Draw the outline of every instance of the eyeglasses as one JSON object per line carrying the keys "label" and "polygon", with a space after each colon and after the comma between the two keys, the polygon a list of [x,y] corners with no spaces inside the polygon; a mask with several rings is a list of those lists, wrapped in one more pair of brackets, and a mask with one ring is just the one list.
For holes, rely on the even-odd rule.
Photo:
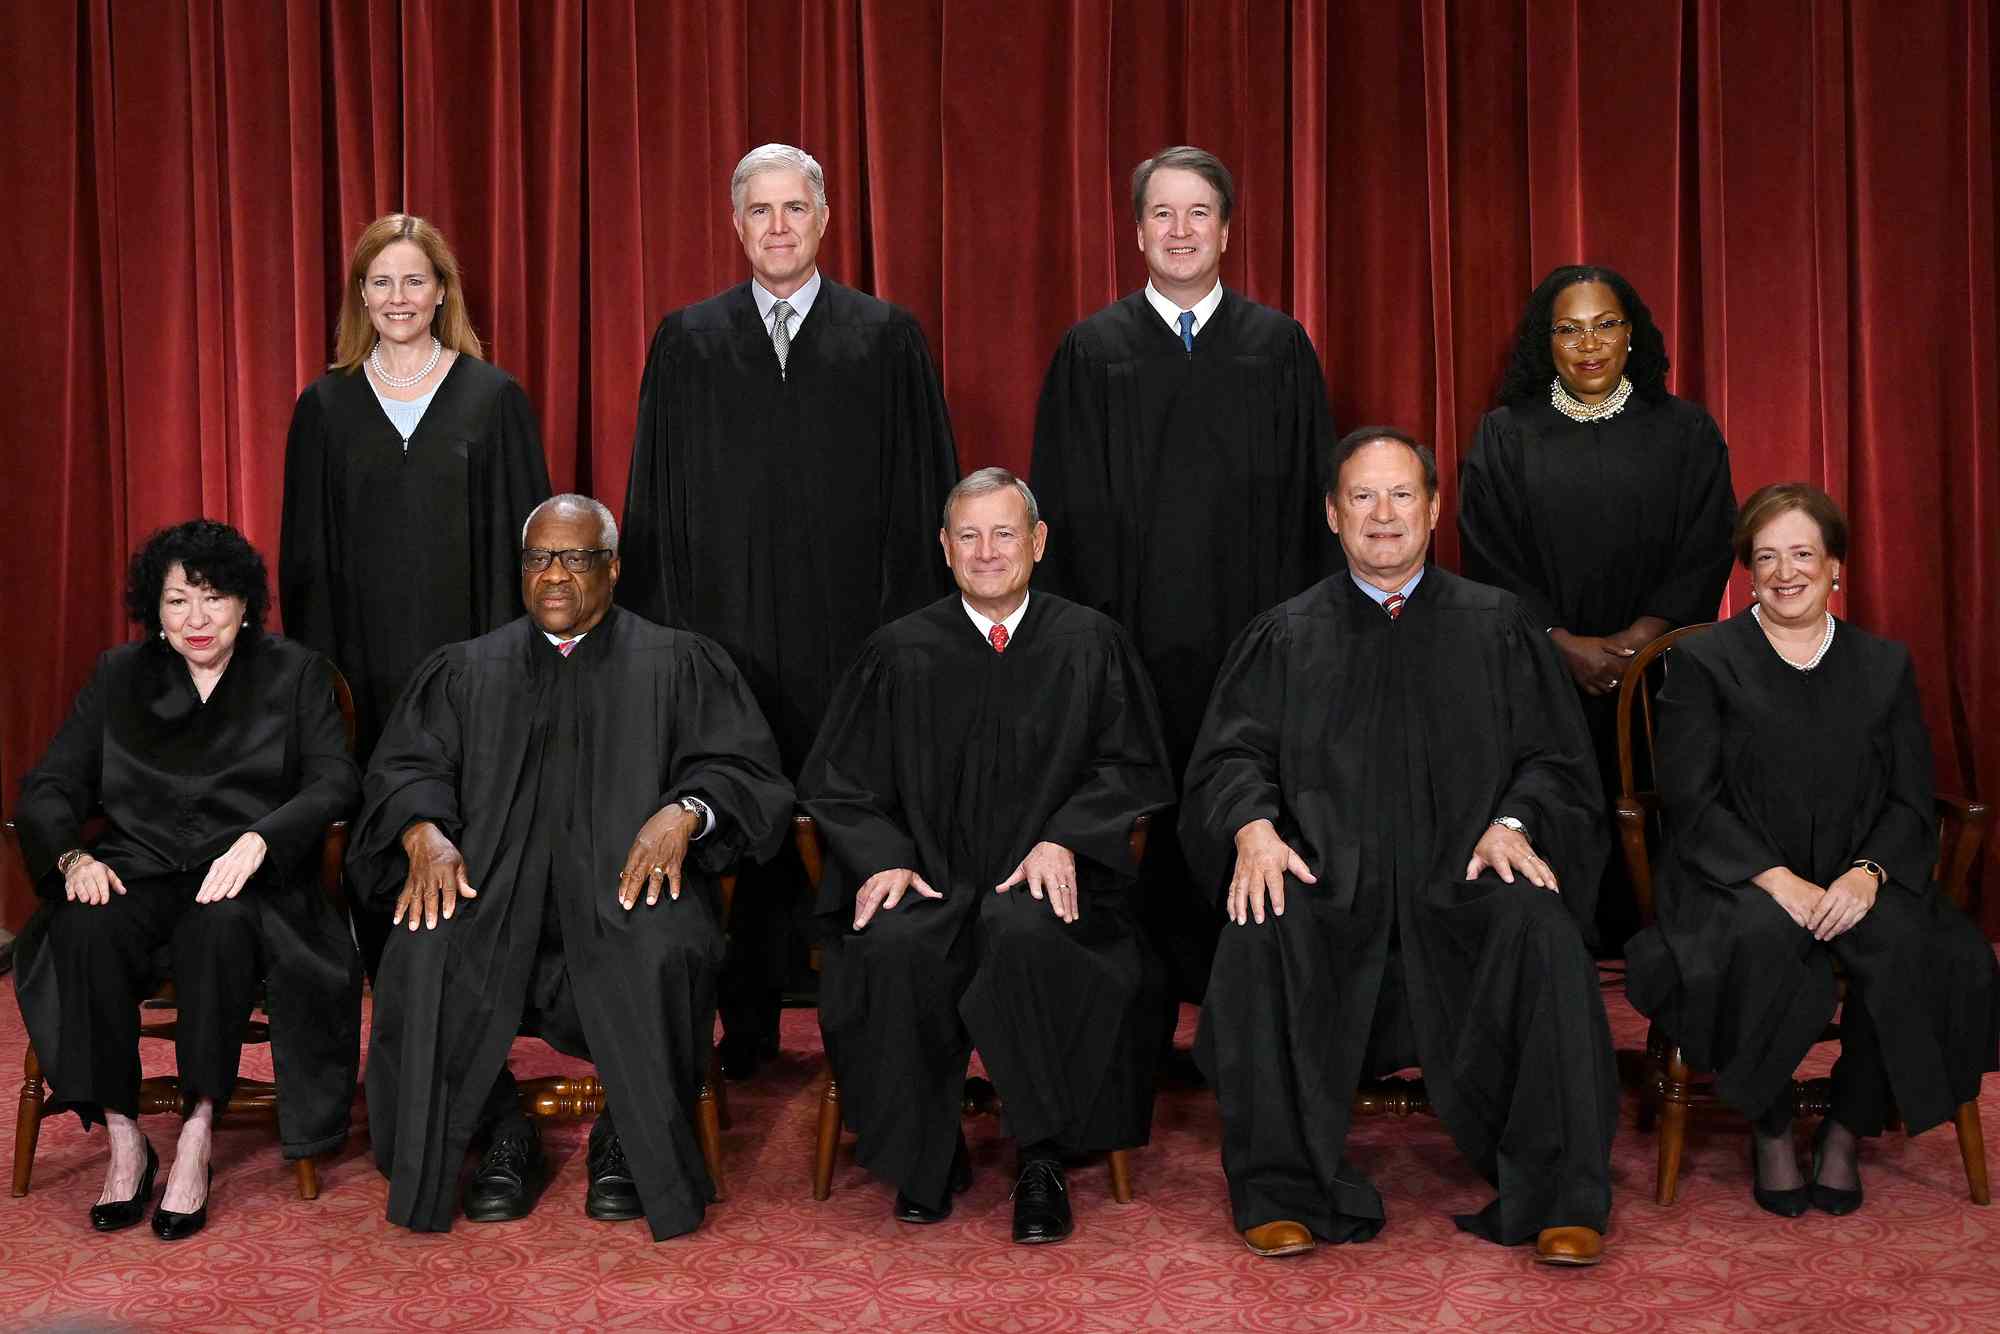
{"label": "eyeglasses", "polygon": [[1551,328],[1550,334],[1565,349],[1580,346],[1586,335],[1594,333],[1601,341],[1611,341],[1623,334],[1629,336],[1631,326],[1628,320],[1620,318],[1608,318],[1591,325],[1583,325],[1571,322],[1558,323]]}
{"label": "eyeglasses", "polygon": [[525,547],[521,552],[521,568],[526,573],[540,573],[549,569],[553,562],[559,559],[566,570],[574,574],[586,574],[595,568],[601,559],[614,555],[612,549],[570,549],[558,551]]}

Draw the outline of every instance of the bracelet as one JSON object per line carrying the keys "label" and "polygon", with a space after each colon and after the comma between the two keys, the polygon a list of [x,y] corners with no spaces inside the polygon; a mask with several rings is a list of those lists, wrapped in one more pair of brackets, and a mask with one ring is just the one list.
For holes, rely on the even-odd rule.
{"label": "bracelet", "polygon": [[55,868],[59,874],[66,878],[70,871],[80,862],[91,855],[88,850],[80,847],[67,850],[56,859]]}

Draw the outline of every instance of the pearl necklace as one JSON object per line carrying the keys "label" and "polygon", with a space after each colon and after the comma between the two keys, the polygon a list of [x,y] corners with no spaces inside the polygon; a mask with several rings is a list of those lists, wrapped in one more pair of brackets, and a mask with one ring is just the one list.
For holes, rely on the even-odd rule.
{"label": "pearl necklace", "polygon": [[433,345],[430,357],[418,372],[408,377],[394,377],[387,372],[380,357],[381,340],[379,336],[369,355],[369,363],[375,375],[387,387],[402,389],[421,383],[433,371],[440,360],[443,348],[440,340],[433,334]]}
{"label": "pearl necklace", "polygon": [[[1819,665],[1829,650],[1834,638],[1836,622],[1830,611],[1825,613],[1825,626],[1823,638],[1818,648],[1809,660],[1803,663],[1794,662],[1779,652],[1781,660],[1801,673],[1809,673]],[[1753,604],[1752,615],[1761,628],[1763,624],[1761,605]],[[1772,648],[1777,651],[1775,643]]]}
{"label": "pearl necklace", "polygon": [[1550,400],[1553,407],[1571,420],[1585,423],[1602,421],[1618,415],[1626,405],[1633,391],[1630,379],[1622,376],[1617,388],[1603,400],[1595,404],[1585,403],[1573,397],[1566,389],[1559,375],[1551,383]]}

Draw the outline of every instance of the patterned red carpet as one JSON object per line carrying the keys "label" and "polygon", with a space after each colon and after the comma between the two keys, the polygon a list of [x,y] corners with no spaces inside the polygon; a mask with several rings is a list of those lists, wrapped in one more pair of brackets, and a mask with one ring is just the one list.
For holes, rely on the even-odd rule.
{"label": "patterned red carpet", "polygon": [[[1626,1126],[1615,1152],[1617,1203],[1607,1261],[1594,1270],[1556,1272],[1454,1231],[1448,1214],[1475,1209],[1488,1197],[1433,1120],[1362,1122],[1356,1154],[1386,1193],[1391,1222],[1377,1241],[1274,1262],[1252,1258],[1230,1230],[1212,1097],[1188,1091],[1161,1096],[1152,1146],[1134,1155],[1135,1202],[1116,1206],[1101,1166],[1071,1173],[1079,1233],[1064,1245],[1028,1249],[1008,1243],[1010,1158],[989,1121],[970,1127],[977,1179],[949,1222],[922,1230],[889,1220],[890,1192],[842,1158],[828,1203],[810,1200],[808,1172],[820,1050],[814,1014],[787,1013],[785,1059],[752,1085],[731,1087],[734,1127],[724,1135],[730,1194],[695,1236],[654,1246],[640,1224],[596,1225],[582,1216],[584,1125],[564,1126],[547,1137],[560,1169],[530,1220],[417,1237],[383,1221],[386,1187],[364,1152],[365,1132],[322,1172],[322,1198],[301,1203],[269,1132],[250,1125],[220,1134],[211,1224],[196,1240],[169,1246],[143,1228],[101,1238],[84,1217],[101,1184],[103,1137],[80,1135],[73,1117],[44,1125],[31,1195],[0,1202],[0,1326],[11,1328],[638,1330],[1276,1331],[1477,1329],[1846,1331],[2000,1329],[2000,1210],[1970,1207],[1951,1130],[1881,1140],[1863,1156],[1868,1205],[1846,1220],[1813,1214],[1789,1223],[1758,1214],[1748,1195],[1741,1122],[1696,1122],[1677,1206],[1651,1204],[1653,1140]],[[10,986],[0,1004],[0,1057],[12,1068],[24,1039]],[[1608,994],[1620,1047],[1641,1045],[1641,1024],[1615,992]],[[522,1074],[562,1068],[545,1047],[524,1040],[515,1059]],[[1987,1132],[2000,1142],[2000,1081],[1988,1081]],[[171,1122],[148,1121],[156,1147],[171,1147]]]}

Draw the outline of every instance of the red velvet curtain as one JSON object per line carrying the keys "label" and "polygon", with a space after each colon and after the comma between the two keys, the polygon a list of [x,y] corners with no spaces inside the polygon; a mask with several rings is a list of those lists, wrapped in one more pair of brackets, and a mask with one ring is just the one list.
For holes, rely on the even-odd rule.
{"label": "red velvet curtain", "polygon": [[[827,166],[833,218],[821,259],[830,274],[915,309],[940,359],[964,464],[1026,464],[1038,380],[1062,328],[1143,280],[1125,193],[1130,166],[1163,143],[1196,141],[1232,163],[1241,189],[1224,279],[1298,316],[1321,349],[1340,422],[1392,421],[1436,441],[1447,476],[1493,390],[1524,293],[1553,264],[1589,259],[1626,271],[1668,331],[1677,391],[1707,403],[1732,442],[1738,492],[1784,477],[1817,480],[1848,508],[1856,532],[1840,611],[1916,647],[1942,785],[2000,796],[2000,427],[1991,319],[1996,293],[1993,15],[1980,0],[1708,0],[1618,5],[1280,0],[191,0],[154,4],[24,0],[1,8],[0,180],[17,219],[3,354],[13,666],[1,675],[0,779],[9,801],[101,649],[129,635],[118,605],[123,560],[150,528],[200,512],[229,518],[274,556],[284,433],[295,394],[326,362],[344,247],[371,216],[402,207],[438,221],[467,265],[470,308],[495,360],[522,380],[541,412],[554,480],[621,504],[646,337],[662,312],[740,280],[745,267],[727,222],[726,174],[744,149],[772,138],[806,145]],[[17,923],[28,903],[16,876],[0,906]],[[1440,556],[1455,562],[1449,489]]]}

